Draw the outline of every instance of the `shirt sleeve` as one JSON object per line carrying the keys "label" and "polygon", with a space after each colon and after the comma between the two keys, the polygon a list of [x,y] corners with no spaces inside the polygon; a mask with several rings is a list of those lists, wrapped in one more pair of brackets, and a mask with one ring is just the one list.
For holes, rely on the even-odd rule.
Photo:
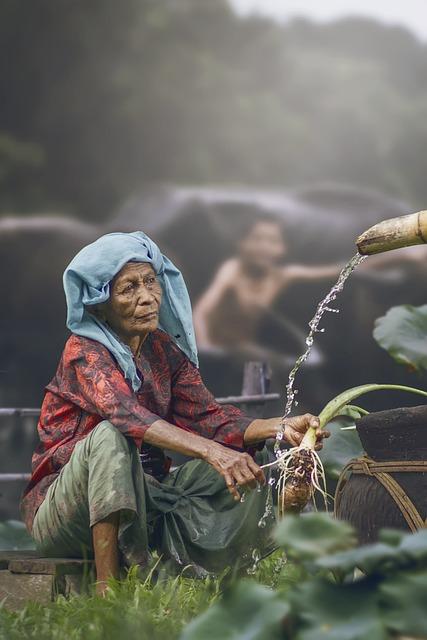
{"label": "shirt sleeve", "polygon": [[82,350],[79,341],[70,340],[64,353],[62,368],[61,395],[86,411],[100,416],[104,419],[108,420],[126,436],[131,437],[140,448],[146,431],[159,417],[140,404],[136,395],[125,380],[124,376],[108,351],[103,346],[91,341],[89,348]]}
{"label": "shirt sleeve", "polygon": [[241,410],[231,405],[220,405],[204,384],[197,368],[191,363],[189,359],[184,356],[179,367],[172,376],[172,421],[178,426],[207,438],[212,439],[228,446],[241,450],[245,449],[244,434],[248,426],[254,419],[244,415]]}

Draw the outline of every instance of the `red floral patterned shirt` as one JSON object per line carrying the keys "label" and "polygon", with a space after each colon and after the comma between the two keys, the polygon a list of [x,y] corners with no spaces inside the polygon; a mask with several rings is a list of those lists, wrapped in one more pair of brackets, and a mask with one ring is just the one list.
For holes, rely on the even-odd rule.
{"label": "red floral patterned shirt", "polygon": [[32,457],[32,476],[21,503],[22,514],[27,527],[31,531],[34,517],[46,494],[48,488],[68,461],[77,442],[89,434],[100,421],[107,419],[126,436],[132,438],[140,449],[146,432],[153,422],[161,418],[181,428],[238,449],[244,449],[244,433],[252,418],[245,417],[240,410],[230,405],[219,405],[203,384],[198,370],[165,332],[158,330],[148,336],[143,345],[137,365],[142,381],[141,389],[135,393],[110,353],[104,346],[93,340],[73,335],[67,341],[55,376],[47,387],[38,427],[40,442]]}

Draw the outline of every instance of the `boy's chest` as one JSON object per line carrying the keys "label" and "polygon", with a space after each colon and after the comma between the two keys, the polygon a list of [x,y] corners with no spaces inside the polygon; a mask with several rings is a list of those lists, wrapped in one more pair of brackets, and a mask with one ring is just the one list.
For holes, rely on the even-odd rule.
{"label": "boy's chest", "polygon": [[242,277],[240,281],[235,282],[235,294],[241,306],[248,309],[259,307],[264,308],[268,307],[274,300],[277,295],[280,288],[279,279],[273,276],[257,281]]}

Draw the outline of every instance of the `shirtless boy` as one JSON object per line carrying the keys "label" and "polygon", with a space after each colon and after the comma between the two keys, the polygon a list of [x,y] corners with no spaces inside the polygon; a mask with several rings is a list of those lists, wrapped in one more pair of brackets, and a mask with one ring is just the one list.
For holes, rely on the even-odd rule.
{"label": "shirtless boy", "polygon": [[[298,264],[283,264],[287,249],[281,221],[273,216],[264,216],[255,221],[239,242],[237,256],[230,258],[221,265],[212,282],[195,306],[194,321],[198,346],[203,351],[232,351],[250,359],[278,360],[285,364],[282,357],[267,351],[256,343],[258,326],[265,315],[270,313],[275,300],[293,284],[304,281],[311,282],[318,280],[336,279],[343,265],[337,264],[314,266],[306,266]],[[416,252],[414,248],[389,255],[377,256],[364,263],[361,270],[365,271],[402,261],[418,262],[425,261],[426,253],[423,247],[421,252]]]}
{"label": "shirtless boy", "polygon": [[229,259],[221,265],[212,282],[195,306],[194,319],[197,340],[200,350],[214,350],[220,348],[241,352],[250,357],[265,355],[260,353],[261,349],[256,343],[257,330],[264,315],[268,313],[278,296],[296,282],[334,279],[339,273],[342,265],[306,266],[295,264],[283,265],[282,262],[287,252],[287,248],[281,222],[272,216],[266,216],[256,220],[238,244],[238,255]]}

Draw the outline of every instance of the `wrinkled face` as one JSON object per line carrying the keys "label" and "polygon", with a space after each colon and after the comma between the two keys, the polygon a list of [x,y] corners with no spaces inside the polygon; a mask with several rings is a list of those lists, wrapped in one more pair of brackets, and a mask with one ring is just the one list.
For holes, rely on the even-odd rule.
{"label": "wrinkled face", "polygon": [[262,269],[270,268],[279,262],[285,256],[287,249],[283,237],[283,233],[279,224],[273,221],[260,221],[255,223],[247,235],[242,240],[240,244],[240,253],[243,259],[249,264]]}
{"label": "wrinkled face", "polygon": [[112,281],[110,292],[110,299],[100,307],[98,313],[118,335],[125,338],[132,338],[138,336],[145,336],[156,329],[158,325],[159,312],[162,294],[161,286],[151,265],[147,263],[138,263],[130,262],[125,265]]}

